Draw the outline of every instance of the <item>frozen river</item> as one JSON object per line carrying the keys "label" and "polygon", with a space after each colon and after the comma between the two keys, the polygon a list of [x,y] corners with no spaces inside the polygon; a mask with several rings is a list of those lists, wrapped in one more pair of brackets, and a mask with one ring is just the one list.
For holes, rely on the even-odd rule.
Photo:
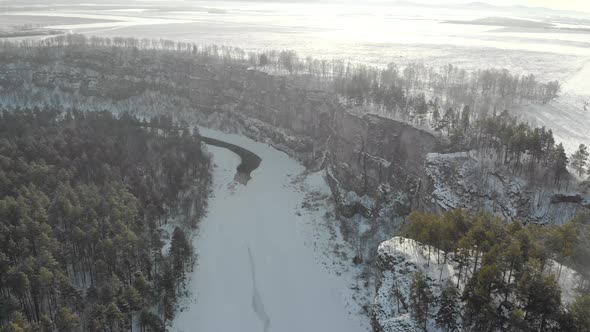
{"label": "frozen river", "polygon": [[[263,161],[252,174],[252,178],[246,186],[236,183],[233,178],[240,160],[237,155],[223,148],[209,146],[215,165],[213,176],[213,195],[209,203],[208,214],[201,223],[199,233],[195,238],[194,245],[199,258],[188,287],[192,292],[184,311],[179,313],[173,325],[173,331],[201,331],[214,332],[241,331],[245,332],[272,331],[282,332],[323,331],[357,332],[366,331],[367,319],[351,311],[351,307],[345,298],[349,288],[344,279],[331,273],[318,263],[313,248],[307,245],[306,230],[308,220],[296,212],[306,193],[292,183],[295,177],[304,171],[303,167],[286,155],[262,143],[257,143],[242,136],[225,134],[217,131],[201,129],[203,135],[241,146],[259,155]],[[318,181],[317,186],[326,186],[324,182]]]}

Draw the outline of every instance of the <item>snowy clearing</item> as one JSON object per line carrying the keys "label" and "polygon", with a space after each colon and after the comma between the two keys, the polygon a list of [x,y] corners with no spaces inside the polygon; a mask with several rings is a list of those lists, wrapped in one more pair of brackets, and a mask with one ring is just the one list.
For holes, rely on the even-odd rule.
{"label": "snowy clearing", "polygon": [[553,130],[554,136],[557,143],[562,142],[568,154],[572,153],[578,148],[579,144],[583,144],[590,145],[590,135],[588,135],[588,128],[590,128],[590,106],[584,108],[584,104],[590,101],[590,92],[586,95],[574,95],[566,93],[555,100],[545,105],[537,104],[524,105],[515,109],[515,114],[535,126],[545,126]]}
{"label": "snowy clearing", "polygon": [[[199,234],[193,239],[198,256],[197,264],[189,282],[190,298],[183,304],[173,325],[172,331],[245,331],[278,331],[282,332],[317,331],[367,331],[369,326],[367,317],[359,313],[359,308],[351,299],[353,291],[345,276],[333,274],[320,263],[321,259],[314,251],[317,242],[329,236],[315,236],[314,220],[322,220],[323,209],[317,209],[317,214],[309,210],[302,214],[299,208],[306,198],[306,192],[297,180],[305,168],[286,155],[264,144],[255,142],[242,136],[201,128],[203,135],[241,146],[259,155],[263,159],[260,167],[254,171],[247,187],[234,182],[235,169],[239,162],[238,156],[223,148],[209,146],[215,165],[213,176],[213,195],[210,199],[208,214],[201,223]],[[308,183],[310,187],[328,186],[314,174]]]}

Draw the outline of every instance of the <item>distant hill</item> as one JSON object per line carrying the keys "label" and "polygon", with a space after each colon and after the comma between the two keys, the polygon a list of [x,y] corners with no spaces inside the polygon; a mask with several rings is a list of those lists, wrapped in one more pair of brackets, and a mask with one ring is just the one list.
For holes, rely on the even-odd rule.
{"label": "distant hill", "polygon": [[489,25],[493,26],[514,27],[537,28],[553,28],[556,26],[550,23],[542,22],[527,20],[506,18],[500,17],[489,17],[485,18],[467,21],[457,20],[444,21],[447,23],[459,24],[474,25]]}
{"label": "distant hill", "polygon": [[441,23],[470,25],[491,26],[497,26],[505,28],[515,28],[538,29],[547,29],[547,31],[556,31],[582,33],[590,33],[590,28],[584,27],[559,27],[554,23],[559,23],[582,24],[580,25],[588,24],[588,20],[577,20],[573,19],[568,22],[562,18],[554,19],[547,19],[543,21],[537,21],[521,19],[516,19],[500,17],[489,17],[485,18],[472,20],[452,20],[444,21]]}
{"label": "distant hill", "polygon": [[379,5],[404,6],[413,7],[448,8],[464,9],[500,12],[508,12],[512,14],[516,14],[527,17],[544,16],[572,16],[582,18],[580,17],[590,18],[590,13],[582,12],[578,11],[562,10],[553,9],[545,7],[537,7],[520,5],[506,6],[497,5],[484,2],[471,2],[458,4],[456,3],[441,3],[435,4],[409,0],[402,0],[396,1],[373,2],[372,4]]}

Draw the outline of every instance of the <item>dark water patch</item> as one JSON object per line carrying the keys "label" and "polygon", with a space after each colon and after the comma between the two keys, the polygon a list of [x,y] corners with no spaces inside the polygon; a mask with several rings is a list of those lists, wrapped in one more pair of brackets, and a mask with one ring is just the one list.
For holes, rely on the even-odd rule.
{"label": "dark water patch", "polygon": [[237,145],[226,142],[212,138],[201,136],[201,141],[209,145],[225,148],[239,155],[241,159],[241,163],[237,167],[237,172],[234,179],[242,184],[246,184],[251,178],[251,172],[258,168],[262,160],[259,156],[252,152],[248,150]]}

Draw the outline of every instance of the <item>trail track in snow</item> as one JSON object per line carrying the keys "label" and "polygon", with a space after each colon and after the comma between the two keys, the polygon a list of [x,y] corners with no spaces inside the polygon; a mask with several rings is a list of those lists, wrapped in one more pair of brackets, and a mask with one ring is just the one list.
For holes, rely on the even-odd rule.
{"label": "trail track in snow", "polygon": [[253,257],[251,251],[250,247],[248,247],[248,251],[250,263],[253,285],[252,307],[258,317],[264,325],[264,332],[268,331],[270,324],[270,319],[264,308],[264,304],[263,303],[256,283],[255,270],[255,265]]}

